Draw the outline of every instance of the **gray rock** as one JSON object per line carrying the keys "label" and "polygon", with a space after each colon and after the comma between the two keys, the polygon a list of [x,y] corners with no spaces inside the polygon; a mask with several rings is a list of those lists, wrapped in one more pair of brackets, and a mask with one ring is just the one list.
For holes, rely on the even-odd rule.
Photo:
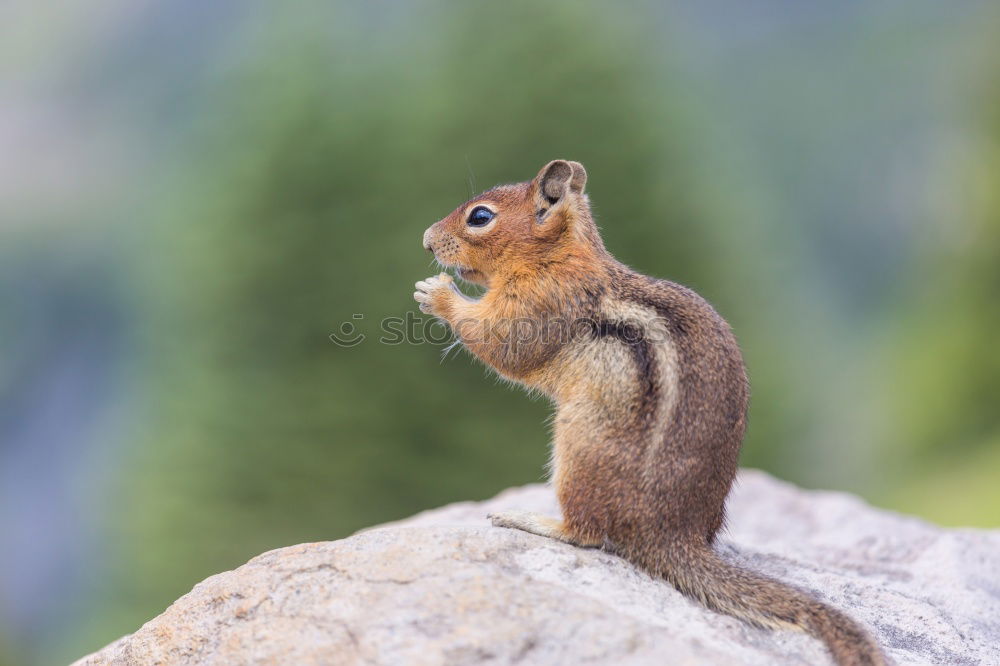
{"label": "gray rock", "polygon": [[[822,664],[830,661],[819,642],[796,632],[759,630],[705,609],[609,553],[578,548],[520,532],[490,527],[484,516],[492,510],[519,508],[559,515],[551,489],[538,485],[508,490],[487,502],[454,504],[334,542],[304,544],[268,552],[237,569],[208,578],[142,628],[75,664],[503,664]],[[920,520],[875,509],[843,493],[803,491],[756,471],[744,470],[730,500],[730,528],[719,547],[729,559],[807,589],[867,625],[898,664],[1000,664],[1000,531],[937,528]]]}

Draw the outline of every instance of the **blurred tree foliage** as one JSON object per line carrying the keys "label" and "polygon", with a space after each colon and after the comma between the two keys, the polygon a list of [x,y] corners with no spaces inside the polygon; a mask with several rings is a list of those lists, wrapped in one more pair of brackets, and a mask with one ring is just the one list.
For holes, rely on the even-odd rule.
{"label": "blurred tree foliage", "polygon": [[962,198],[959,219],[940,223],[941,235],[935,236],[914,270],[915,295],[893,329],[891,351],[885,356],[890,366],[883,376],[892,378],[892,385],[884,388],[890,406],[887,429],[891,446],[884,454],[894,460],[898,485],[892,482],[888,502],[945,524],[972,524],[995,527],[1000,523],[1000,495],[997,491],[997,472],[1000,468],[1000,244],[1000,94],[1000,60],[994,46],[989,55],[991,66],[976,68],[988,77],[970,114],[976,143],[960,173],[950,174]]}
{"label": "blurred tree foliage", "polygon": [[[435,271],[419,243],[423,229],[478,190],[499,182],[529,179],[549,158],[568,157],[588,164],[598,218],[607,221],[608,246],[642,268],[695,285],[712,299],[737,277],[713,251],[685,134],[692,121],[659,72],[641,22],[594,5],[582,12],[578,2],[517,2],[412,5],[376,32],[365,29],[367,8],[334,6],[328,24],[297,25],[276,15],[251,50],[258,55],[219,74],[182,155],[185,169],[164,194],[166,211],[147,240],[142,269],[149,277],[148,350],[153,386],[143,442],[127,466],[123,505],[115,511],[123,560],[129,563],[114,625],[124,631],[211,573],[238,565],[257,552],[287,544],[342,537],[359,528],[453,500],[484,498],[509,485],[541,479],[547,454],[547,406],[497,383],[464,355],[441,363],[442,345],[380,345],[380,320],[415,313],[411,283]],[[344,322],[353,322],[368,339],[347,349],[328,339]],[[410,12],[420,12],[421,31],[410,31]]]}

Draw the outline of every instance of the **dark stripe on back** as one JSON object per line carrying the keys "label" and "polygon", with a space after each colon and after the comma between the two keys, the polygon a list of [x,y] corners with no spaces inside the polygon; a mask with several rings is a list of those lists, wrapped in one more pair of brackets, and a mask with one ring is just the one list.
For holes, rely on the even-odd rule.
{"label": "dark stripe on back", "polygon": [[641,418],[647,422],[655,412],[659,396],[656,379],[658,374],[650,342],[641,328],[626,322],[598,319],[600,320],[589,320],[591,334],[595,339],[612,338],[627,346],[632,356],[641,386]]}

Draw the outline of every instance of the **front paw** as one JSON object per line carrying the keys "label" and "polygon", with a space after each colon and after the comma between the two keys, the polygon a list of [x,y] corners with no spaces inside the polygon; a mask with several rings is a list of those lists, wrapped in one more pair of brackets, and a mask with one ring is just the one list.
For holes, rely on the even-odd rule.
{"label": "front paw", "polygon": [[453,297],[455,288],[453,279],[448,273],[441,273],[436,276],[429,277],[416,283],[415,286],[414,299],[418,302],[420,310],[425,313],[441,316],[444,304]]}

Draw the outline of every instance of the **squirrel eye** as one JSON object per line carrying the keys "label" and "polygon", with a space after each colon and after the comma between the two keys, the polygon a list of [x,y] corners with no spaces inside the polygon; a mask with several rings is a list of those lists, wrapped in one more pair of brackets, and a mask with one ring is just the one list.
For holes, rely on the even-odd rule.
{"label": "squirrel eye", "polygon": [[478,206],[472,210],[467,220],[467,225],[475,227],[482,227],[489,223],[496,215],[489,209],[483,206]]}

